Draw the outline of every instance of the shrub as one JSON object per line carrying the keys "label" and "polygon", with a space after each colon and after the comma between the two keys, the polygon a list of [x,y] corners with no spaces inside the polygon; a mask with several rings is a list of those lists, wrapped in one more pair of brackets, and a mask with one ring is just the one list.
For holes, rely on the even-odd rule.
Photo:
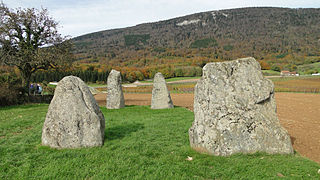
{"label": "shrub", "polygon": [[283,58],[289,54],[287,53],[282,53],[284,54],[280,54],[274,57],[278,58],[276,59],[280,59]]}
{"label": "shrub", "polygon": [[22,104],[23,103],[25,99],[24,98],[23,89],[21,86],[21,78],[18,78],[16,75],[12,74],[5,74],[0,76],[0,106],[6,106],[11,105]]}
{"label": "shrub", "polygon": [[190,47],[193,48],[203,48],[214,47],[218,45],[217,41],[215,39],[211,38],[205,38],[207,39],[203,39],[197,40],[192,43],[191,43]]}
{"label": "shrub", "polygon": [[319,72],[315,69],[311,69],[309,70],[308,70],[304,73],[307,74],[314,74]]}
{"label": "shrub", "polygon": [[263,61],[259,61],[260,65],[261,65],[261,69],[264,70],[270,70],[270,66],[267,62]]}
{"label": "shrub", "polygon": [[271,70],[279,72],[281,71],[280,67],[276,65],[273,65],[271,68]]}
{"label": "shrub", "polygon": [[229,51],[233,50],[233,46],[231,45],[227,45],[223,46],[223,48],[225,51]]}

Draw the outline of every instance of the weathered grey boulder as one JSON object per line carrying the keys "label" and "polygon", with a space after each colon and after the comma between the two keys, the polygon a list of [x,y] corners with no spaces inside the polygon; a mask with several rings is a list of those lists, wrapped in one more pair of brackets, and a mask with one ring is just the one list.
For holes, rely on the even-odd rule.
{"label": "weathered grey boulder", "polygon": [[100,146],[103,145],[104,140],[105,120],[103,115],[88,87],[80,78],[73,76],[66,76],[58,84],[55,90],[54,96],[50,104],[46,117],[42,131],[42,144],[48,146],[55,148],[74,148]]}
{"label": "weathered grey boulder", "polygon": [[167,86],[163,75],[159,72],[155,74],[153,84],[152,96],[151,105],[151,109],[161,109],[172,108],[174,107],[172,102],[170,94],[167,88]]}
{"label": "weathered grey boulder", "polygon": [[111,109],[119,109],[124,107],[125,105],[124,97],[122,89],[122,83],[120,71],[112,70],[109,75],[108,77],[107,84],[107,93],[106,104],[106,108]]}
{"label": "weathered grey boulder", "polygon": [[197,84],[195,88],[194,109],[195,119],[189,131],[189,138],[191,147],[198,151],[216,155],[226,156],[236,153],[253,153],[259,151],[274,154],[274,153],[287,154],[293,153],[293,150],[289,134],[280,124],[276,112],[276,105],[274,97],[274,86],[271,81],[263,77],[259,63],[253,58],[244,58],[228,62],[208,63],[203,69],[203,74],[201,79]]}

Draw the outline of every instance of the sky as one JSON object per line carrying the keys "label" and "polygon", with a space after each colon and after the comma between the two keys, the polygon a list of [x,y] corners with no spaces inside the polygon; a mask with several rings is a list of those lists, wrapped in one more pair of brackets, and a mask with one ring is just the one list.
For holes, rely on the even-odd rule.
{"label": "sky", "polygon": [[0,0],[10,8],[45,8],[49,10],[49,15],[59,22],[59,31],[62,35],[74,37],[89,33],[103,30],[128,27],[143,23],[160,21],[200,12],[216,10],[237,8],[246,7],[259,7],[263,6],[274,7],[305,8],[320,8],[320,0]]}

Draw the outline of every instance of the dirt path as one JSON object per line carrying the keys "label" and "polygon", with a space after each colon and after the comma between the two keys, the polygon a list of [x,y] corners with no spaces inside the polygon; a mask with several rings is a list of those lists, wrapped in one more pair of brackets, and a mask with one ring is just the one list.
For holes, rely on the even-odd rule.
{"label": "dirt path", "polygon": [[[302,155],[320,163],[320,94],[288,93],[276,93],[275,98],[276,96],[277,108],[278,116],[282,125],[287,129],[291,137],[293,143],[294,149]],[[151,101],[151,94],[125,94],[125,99],[126,105],[150,105]],[[193,109],[193,94],[171,94],[174,105],[179,106],[185,107],[191,110]],[[97,94],[95,97],[100,106],[105,106],[106,94]]]}

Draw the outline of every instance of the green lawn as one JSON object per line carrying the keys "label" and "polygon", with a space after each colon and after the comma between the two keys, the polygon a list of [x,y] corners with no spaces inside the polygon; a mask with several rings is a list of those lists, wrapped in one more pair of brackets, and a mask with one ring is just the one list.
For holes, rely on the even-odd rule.
{"label": "green lawn", "polygon": [[[153,110],[145,106],[131,106],[118,110],[111,110],[101,107],[106,119],[106,136],[104,146],[92,148],[64,150],[58,150],[41,146],[41,131],[48,105],[44,104],[29,105],[0,108],[0,179],[242,179],[271,179],[278,178],[282,175],[291,179],[319,179],[318,169],[320,169],[320,165],[297,155],[269,155],[262,153],[258,153],[251,155],[234,155],[230,157],[216,157],[197,153],[189,147],[188,130],[193,120],[193,113],[183,108],[164,110]],[[192,161],[185,160],[188,156],[193,157]]]}

